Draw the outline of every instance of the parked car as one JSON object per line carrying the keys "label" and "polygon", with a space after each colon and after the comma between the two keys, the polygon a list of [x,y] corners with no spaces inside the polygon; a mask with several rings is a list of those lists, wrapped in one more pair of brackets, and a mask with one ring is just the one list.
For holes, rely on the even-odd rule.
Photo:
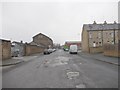
{"label": "parked car", "polygon": [[69,51],[69,49],[68,48],[64,48],[64,51]]}
{"label": "parked car", "polygon": [[51,50],[54,52],[57,50],[55,49]]}
{"label": "parked car", "polygon": [[77,45],[70,45],[69,53],[71,54],[75,53],[76,55],[78,52],[78,50]]}
{"label": "parked car", "polygon": [[53,49],[49,48],[48,51],[50,53],[54,52],[53,51]]}
{"label": "parked car", "polygon": [[45,54],[43,55],[47,54],[51,54],[50,53],[49,49],[45,49],[43,53]]}

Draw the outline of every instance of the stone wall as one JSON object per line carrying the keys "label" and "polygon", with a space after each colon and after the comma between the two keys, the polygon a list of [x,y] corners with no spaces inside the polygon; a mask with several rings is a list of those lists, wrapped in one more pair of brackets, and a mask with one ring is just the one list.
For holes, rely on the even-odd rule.
{"label": "stone wall", "polygon": [[11,42],[7,40],[0,40],[0,60],[4,60],[12,58],[11,57]]}
{"label": "stone wall", "polygon": [[105,44],[104,47],[104,55],[108,56],[119,57],[120,57],[120,49],[119,51],[120,45],[116,44],[115,45],[109,44]]}
{"label": "stone wall", "polygon": [[90,47],[89,49],[89,53],[102,53],[103,51],[103,47],[102,46],[100,47]]}
{"label": "stone wall", "polygon": [[44,48],[34,45],[25,44],[25,54],[26,56],[29,55],[38,53],[42,53],[44,50]]}

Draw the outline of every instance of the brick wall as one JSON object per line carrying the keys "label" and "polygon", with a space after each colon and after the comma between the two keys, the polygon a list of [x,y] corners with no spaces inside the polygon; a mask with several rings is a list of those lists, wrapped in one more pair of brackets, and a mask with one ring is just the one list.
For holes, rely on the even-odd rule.
{"label": "brick wall", "polygon": [[34,45],[25,44],[25,54],[26,56],[29,55],[38,53],[42,53],[44,50],[44,48]]}
{"label": "brick wall", "polygon": [[119,46],[118,44],[113,45],[111,44],[105,44],[104,47],[104,55],[108,56],[119,57],[120,57],[120,53]]}
{"label": "brick wall", "polygon": [[0,40],[0,60],[10,59],[11,57],[11,42],[6,40]]}

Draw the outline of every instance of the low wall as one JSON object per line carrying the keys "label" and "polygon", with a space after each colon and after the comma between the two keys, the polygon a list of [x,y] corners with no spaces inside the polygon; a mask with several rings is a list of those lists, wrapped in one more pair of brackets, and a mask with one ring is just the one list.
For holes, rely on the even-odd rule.
{"label": "low wall", "polygon": [[7,40],[0,40],[0,60],[4,60],[12,58],[11,57],[11,42]]}
{"label": "low wall", "polygon": [[[120,49],[119,51],[120,47],[119,49],[120,45],[116,44],[117,45],[105,44],[104,47],[104,55],[108,56],[119,57],[120,57]],[[119,46],[119,47],[118,48],[118,46]]]}
{"label": "low wall", "polygon": [[26,57],[28,55],[39,53],[41,53],[45,50],[43,49],[45,48],[34,45],[25,44],[25,53]]}
{"label": "low wall", "polygon": [[90,47],[89,50],[90,48],[90,53],[102,53],[103,51],[103,47]]}

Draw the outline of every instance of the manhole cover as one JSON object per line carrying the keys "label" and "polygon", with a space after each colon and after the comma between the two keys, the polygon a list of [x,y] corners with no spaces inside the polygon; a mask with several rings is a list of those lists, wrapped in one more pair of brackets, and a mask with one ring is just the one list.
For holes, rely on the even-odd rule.
{"label": "manhole cover", "polygon": [[67,75],[69,79],[71,79],[75,77],[79,76],[79,72],[68,72]]}
{"label": "manhole cover", "polygon": [[76,88],[85,88],[87,87],[83,84],[79,84],[81,85],[76,85]]}

